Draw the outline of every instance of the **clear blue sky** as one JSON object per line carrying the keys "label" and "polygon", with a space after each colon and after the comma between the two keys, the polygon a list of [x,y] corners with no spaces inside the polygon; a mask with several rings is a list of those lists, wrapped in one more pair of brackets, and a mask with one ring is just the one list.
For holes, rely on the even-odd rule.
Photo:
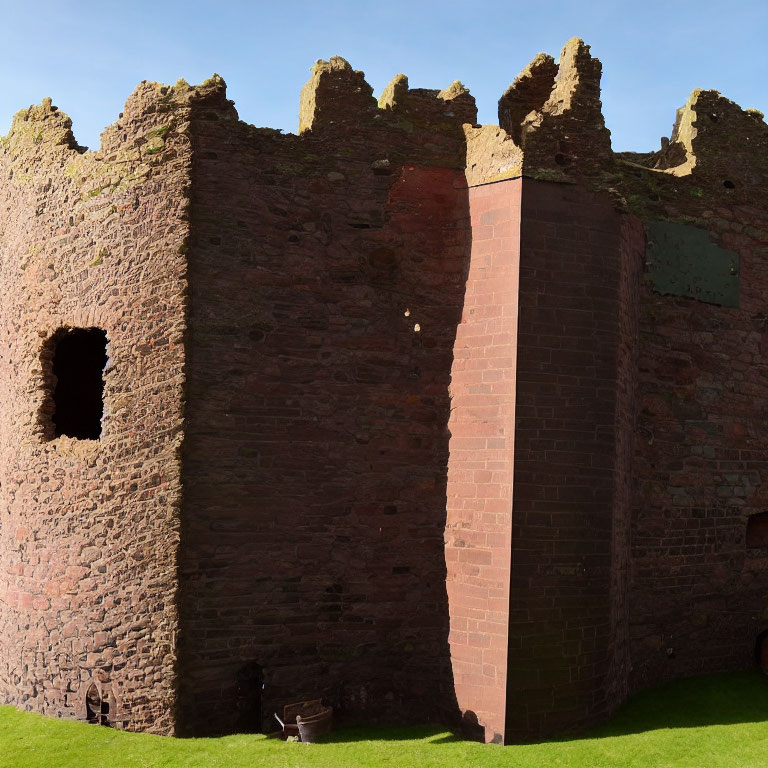
{"label": "clear blue sky", "polygon": [[242,119],[257,125],[296,131],[299,91],[314,60],[340,54],[365,73],[377,96],[398,71],[408,75],[412,87],[441,88],[458,78],[477,98],[480,123],[497,123],[496,104],[502,91],[539,50],[556,55],[570,36],[582,36],[603,63],[603,106],[615,150],[656,150],[661,135],[669,135],[675,112],[695,87],[716,89],[745,108],[753,106],[768,114],[768,0],[583,0],[579,3],[556,0],[435,2],[431,0],[268,0],[212,2],[168,0],[0,0],[0,54],[3,76],[0,91],[0,135],[7,132],[13,112],[47,96],[72,117],[79,142],[96,148],[100,131],[116,119],[128,94],[143,79],[172,83],[181,77],[194,84],[216,72],[224,77]]}

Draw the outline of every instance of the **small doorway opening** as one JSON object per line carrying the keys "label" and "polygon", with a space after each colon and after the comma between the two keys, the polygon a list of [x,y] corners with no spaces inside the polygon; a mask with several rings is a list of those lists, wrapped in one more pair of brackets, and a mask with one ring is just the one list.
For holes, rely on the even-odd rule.
{"label": "small doorway opening", "polygon": [[110,724],[109,717],[110,707],[106,695],[100,694],[96,685],[92,683],[87,690],[85,702],[86,706],[86,719],[88,723],[109,726]]}
{"label": "small doorway opening", "polygon": [[245,733],[258,733],[263,732],[264,726],[263,720],[262,701],[264,686],[263,668],[255,662],[249,662],[239,669],[237,677],[237,689],[235,707],[235,724],[236,732]]}

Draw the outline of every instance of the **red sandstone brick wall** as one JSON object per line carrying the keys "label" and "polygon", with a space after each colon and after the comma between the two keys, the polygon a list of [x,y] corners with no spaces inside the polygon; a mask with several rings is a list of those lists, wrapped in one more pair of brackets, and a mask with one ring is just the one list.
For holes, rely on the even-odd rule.
{"label": "red sandstone brick wall", "polygon": [[616,494],[617,452],[617,399],[621,387],[617,372],[621,330],[621,222],[610,201],[577,187],[526,180],[522,190],[515,461],[507,703],[507,739],[529,738],[588,723],[606,714],[612,705],[607,699],[608,674],[613,662],[611,573]]}
{"label": "red sandstone brick wall", "polygon": [[579,188],[521,179],[475,187],[469,192],[473,231],[472,257],[462,320],[457,332],[451,387],[452,400],[446,550],[451,621],[451,652],[459,707],[476,714],[488,740],[531,738],[589,722],[615,709],[626,698],[629,663],[627,597],[631,473],[635,410],[637,314],[639,275],[643,260],[644,236],[639,220],[616,214],[612,202]]}
{"label": "red sandstone brick wall", "polygon": [[445,554],[451,626],[450,645],[457,700],[462,712],[476,715],[487,741],[504,739],[507,660],[512,504],[514,457],[518,274],[520,251],[520,197],[523,181],[519,179],[471,188],[472,251],[461,322],[457,329],[451,378],[450,450]]}
{"label": "red sandstone brick wall", "polygon": [[[111,721],[124,728],[171,733],[175,678],[176,586],[184,349],[185,261],[180,251],[187,232],[185,190],[188,183],[189,143],[180,135],[181,109],[152,84],[143,84],[130,99],[121,120],[104,134],[101,152],[82,155],[74,147],[67,118],[48,103],[19,114],[9,137],[0,146],[0,581],[0,701],[52,716],[85,717],[85,693],[92,680],[109,699]],[[107,332],[109,361],[105,376],[103,433],[99,441],[53,438],[46,398],[54,383],[41,358],[42,345],[58,328],[99,326]]]}
{"label": "red sandstone brick wall", "polygon": [[619,344],[617,352],[617,392],[615,410],[615,445],[614,490],[612,530],[610,662],[606,684],[606,696],[610,712],[622,704],[628,695],[631,666],[629,634],[629,606],[630,554],[632,510],[632,490],[634,486],[634,457],[637,415],[638,344],[640,282],[645,258],[645,237],[642,223],[634,216],[625,215],[620,218],[620,271],[618,293],[620,310],[619,325]]}
{"label": "red sandstone brick wall", "polygon": [[[462,171],[402,164],[392,150],[430,157],[417,131],[413,145],[382,125],[294,137],[235,124],[226,102],[193,123],[196,156],[190,260],[190,345],[181,572],[181,718],[185,731],[208,732],[274,726],[271,713],[289,702],[323,695],[347,717],[447,720],[456,710],[449,663],[443,537],[445,518],[449,368],[465,283],[468,252],[467,194]],[[249,663],[262,667],[265,685],[261,723],[243,673]],[[391,168],[371,164],[391,156]]]}
{"label": "red sandstone brick wall", "polygon": [[765,213],[747,204],[729,205],[725,199],[719,208],[703,213],[712,241],[740,254],[740,307],[732,308],[655,294],[647,281],[643,287],[640,319],[639,410],[635,460],[637,483],[633,501],[631,606],[632,684],[634,689],[681,676],[753,666],[756,636],[768,627],[765,580],[768,575],[768,549],[746,547],[746,519],[768,509],[768,409],[768,381],[765,298],[768,291],[768,224]]}

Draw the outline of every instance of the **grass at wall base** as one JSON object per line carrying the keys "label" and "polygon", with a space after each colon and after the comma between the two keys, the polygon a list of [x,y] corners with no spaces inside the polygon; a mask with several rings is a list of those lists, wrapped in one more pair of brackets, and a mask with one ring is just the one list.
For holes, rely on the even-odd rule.
{"label": "grass at wall base", "polygon": [[267,768],[377,768],[381,766],[396,768],[496,768],[601,767],[657,768],[762,768],[768,764],[768,679],[756,671],[723,674],[677,681],[637,695],[607,724],[579,738],[505,747],[462,741],[447,731],[432,727],[348,729],[334,732],[323,744],[287,743],[257,735],[240,735],[211,739],[173,739],[125,732],[73,722],[52,720],[0,706],[0,768],[209,768],[213,766],[232,768],[256,766]]}

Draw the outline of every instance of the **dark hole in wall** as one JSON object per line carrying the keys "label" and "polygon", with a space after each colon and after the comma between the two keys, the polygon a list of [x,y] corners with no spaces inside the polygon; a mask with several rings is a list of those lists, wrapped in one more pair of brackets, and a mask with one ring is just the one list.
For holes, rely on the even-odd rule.
{"label": "dark hole in wall", "polygon": [[54,410],[52,417],[56,437],[63,435],[79,439],[98,439],[101,434],[101,421],[103,413],[103,373],[107,360],[106,347],[107,341],[106,332],[98,328],[65,330],[56,335],[53,356],[53,373],[57,381],[53,394]]}
{"label": "dark hole in wall", "polygon": [[768,675],[768,629],[759,634],[756,639],[754,654],[754,659],[756,664],[764,674]]}
{"label": "dark hole in wall", "polygon": [[262,697],[264,685],[264,678],[262,666],[254,662],[249,662],[239,669],[237,677],[237,687],[235,707],[235,732],[244,733],[262,732],[264,727],[262,705]]}
{"label": "dark hole in wall", "polygon": [[563,166],[570,165],[571,159],[569,149],[567,143],[563,141],[558,141],[557,147],[557,151],[554,157],[556,164]]}
{"label": "dark hole in wall", "polygon": [[110,725],[109,717],[110,707],[106,692],[102,695],[99,691],[95,683],[92,683],[87,690],[85,699],[86,711],[86,719],[88,723],[106,726]]}
{"label": "dark hole in wall", "polygon": [[101,708],[101,698],[94,683],[87,690],[85,701],[86,705],[86,718],[88,722],[93,724],[97,723]]}
{"label": "dark hole in wall", "polygon": [[746,548],[768,548],[768,512],[763,512],[750,516],[747,521],[746,538]]}

